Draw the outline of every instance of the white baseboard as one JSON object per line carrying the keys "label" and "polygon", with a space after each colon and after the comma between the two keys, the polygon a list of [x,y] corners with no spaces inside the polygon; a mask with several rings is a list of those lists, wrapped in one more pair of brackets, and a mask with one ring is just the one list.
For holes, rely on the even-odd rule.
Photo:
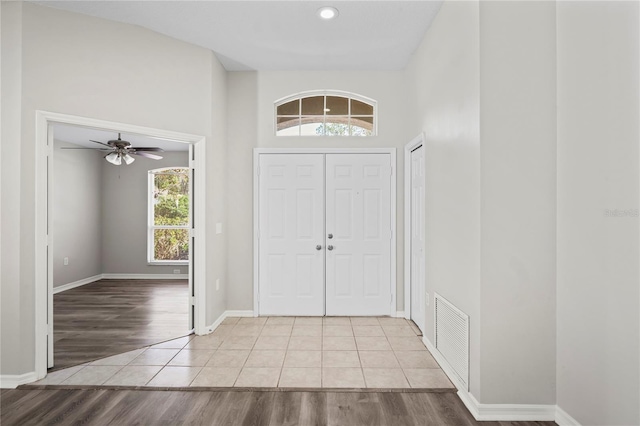
{"label": "white baseboard", "polygon": [[188,274],[99,274],[94,276],[59,286],[53,288],[53,294],[55,294],[78,287],[98,281],[102,279],[132,279],[155,280],[188,279]]}
{"label": "white baseboard", "polygon": [[0,388],[7,389],[14,389],[18,386],[36,381],[38,379],[35,372],[24,373],[26,374],[16,375],[0,375]]}
{"label": "white baseboard", "polygon": [[405,312],[403,311],[396,311],[396,313],[395,317],[401,318],[405,318]]}
{"label": "white baseboard", "polygon": [[485,404],[479,403],[476,399],[458,379],[454,373],[452,368],[443,356],[425,336],[423,336],[423,342],[443,370],[458,390],[458,395],[473,417],[478,421],[554,421],[556,418],[556,405],[517,404]]}
{"label": "white baseboard", "polygon": [[459,381],[451,366],[425,335],[423,335],[422,341],[433,356],[436,361],[460,393],[460,391],[468,392],[468,390],[463,383]]}
{"label": "white baseboard", "polygon": [[555,422],[560,426],[581,426],[581,424],[561,408],[558,406],[556,406],[555,418]]}
{"label": "white baseboard", "polygon": [[127,279],[156,280],[160,280],[183,279],[188,279],[188,274],[134,274],[104,273],[102,275],[102,279]]}
{"label": "white baseboard", "polygon": [[101,280],[103,277],[102,273],[94,276],[83,279],[69,283],[59,286],[53,288],[53,294],[55,294],[68,290],[75,288]]}
{"label": "white baseboard", "polygon": [[228,317],[254,317],[254,310],[227,310],[222,313],[213,323],[205,328],[207,334],[212,332]]}
{"label": "white baseboard", "polygon": [[224,317],[254,317],[254,311],[252,310],[228,310],[226,311],[225,312],[226,316]]}
{"label": "white baseboard", "polygon": [[476,420],[481,421],[555,421],[556,411],[556,405],[517,404],[485,404],[479,403],[471,393],[458,391],[458,394]]}

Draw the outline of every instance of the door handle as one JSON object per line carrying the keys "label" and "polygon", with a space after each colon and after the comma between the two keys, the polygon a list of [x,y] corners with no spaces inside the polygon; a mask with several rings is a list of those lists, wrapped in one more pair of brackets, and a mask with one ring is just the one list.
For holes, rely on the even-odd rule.
{"label": "door handle", "polygon": [[332,245],[328,245],[327,248],[329,251],[333,250],[334,246]]}
{"label": "door handle", "polygon": [[316,245],[316,250],[321,250],[322,246],[320,245]]}
{"label": "door handle", "polygon": [[328,234],[328,239],[332,239],[333,238],[333,234],[329,233],[331,234]]}

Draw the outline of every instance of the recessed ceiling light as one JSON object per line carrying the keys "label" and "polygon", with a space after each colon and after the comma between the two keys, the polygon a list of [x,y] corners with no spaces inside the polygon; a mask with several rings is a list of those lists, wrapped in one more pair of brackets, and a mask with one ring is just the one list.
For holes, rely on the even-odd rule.
{"label": "recessed ceiling light", "polygon": [[320,8],[317,12],[319,17],[325,20],[329,20],[333,19],[337,17],[339,13],[337,9],[333,7],[327,6]]}

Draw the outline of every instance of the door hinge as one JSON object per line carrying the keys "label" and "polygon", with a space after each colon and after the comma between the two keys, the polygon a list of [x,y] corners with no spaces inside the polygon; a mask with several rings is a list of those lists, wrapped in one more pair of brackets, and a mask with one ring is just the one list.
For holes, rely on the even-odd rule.
{"label": "door hinge", "polygon": [[191,238],[195,238],[195,230],[196,229],[192,228],[190,229],[189,230],[189,234]]}

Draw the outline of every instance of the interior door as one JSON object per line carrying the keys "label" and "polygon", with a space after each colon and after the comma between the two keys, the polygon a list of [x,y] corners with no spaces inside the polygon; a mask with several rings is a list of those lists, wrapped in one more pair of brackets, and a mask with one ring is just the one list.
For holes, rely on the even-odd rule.
{"label": "interior door", "polygon": [[389,315],[391,310],[391,167],[389,154],[326,154],[326,161],[326,257],[326,315]]}
{"label": "interior door", "polygon": [[426,315],[425,266],[425,234],[424,230],[425,218],[425,194],[424,187],[425,183],[424,164],[424,148],[421,146],[411,152],[411,198],[410,202],[411,208],[411,275],[410,279],[411,287],[411,318],[424,334],[425,328]]}
{"label": "interior door", "polygon": [[324,154],[264,154],[259,156],[259,241],[259,303],[261,315],[303,315],[320,316],[324,314]]}

